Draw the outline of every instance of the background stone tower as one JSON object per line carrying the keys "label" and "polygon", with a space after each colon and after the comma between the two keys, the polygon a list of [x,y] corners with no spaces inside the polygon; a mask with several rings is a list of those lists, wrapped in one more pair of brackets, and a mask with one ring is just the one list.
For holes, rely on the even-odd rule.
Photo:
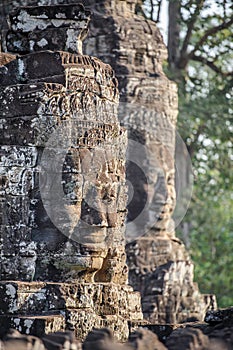
{"label": "background stone tower", "polygon": [[175,131],[178,106],[176,85],[167,78],[163,71],[162,65],[167,56],[167,52],[160,33],[154,22],[145,19],[140,12],[140,1],[135,0],[97,1],[86,0],[84,2],[93,13],[89,36],[84,49],[90,54],[95,54],[104,61],[110,63],[114,68],[119,82],[120,102],[119,116],[121,124],[127,128],[128,132],[129,145],[128,150],[127,179],[133,189],[128,206],[128,220],[126,234],[128,240],[127,249],[129,272],[129,281],[141,294],[144,317],[154,323],[159,322],[179,322],[189,317],[195,317],[202,319],[207,309],[214,306],[215,300],[213,296],[200,294],[198,287],[193,281],[193,265],[183,243],[175,235],[175,227],[172,216],[176,204],[175,183]]}

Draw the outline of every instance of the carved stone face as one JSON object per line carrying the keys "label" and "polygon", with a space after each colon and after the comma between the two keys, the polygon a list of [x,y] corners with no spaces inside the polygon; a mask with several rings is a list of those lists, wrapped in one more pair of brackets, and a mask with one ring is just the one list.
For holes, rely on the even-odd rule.
{"label": "carved stone face", "polygon": [[[109,264],[105,260],[112,261],[110,265],[116,263],[123,268],[124,242],[124,226],[126,200],[125,189],[124,156],[126,145],[126,134],[120,129],[117,119],[117,109],[118,95],[116,81],[110,67],[93,58],[61,52],[52,53],[44,51],[20,57],[6,65],[6,72],[0,76],[2,87],[0,102],[3,119],[3,142],[17,142],[25,156],[20,165],[26,175],[28,166],[26,154],[33,148],[35,160],[30,169],[30,177],[26,179],[27,188],[22,199],[26,204],[24,221],[30,221],[29,235],[25,241],[37,243],[37,258],[35,270],[35,279],[63,280],[68,278],[89,281],[97,271],[103,268],[110,270]],[[40,67],[38,75],[33,67]],[[22,185],[12,184],[18,188]],[[16,138],[19,128],[21,132]]]}
{"label": "carved stone face", "polygon": [[[24,146],[23,153],[32,147],[35,152],[35,163],[31,166],[28,178],[22,177],[27,184],[22,200],[26,207],[22,222],[27,228],[28,235],[24,242],[36,242],[37,261],[33,255],[36,279],[59,281],[73,279],[89,281],[99,269],[98,280],[116,281],[123,274],[125,257],[124,248],[124,222],[126,211],[125,179],[124,164],[126,144],[126,133],[121,131],[117,117],[118,94],[117,83],[112,68],[95,58],[81,55],[81,43],[86,34],[89,20],[89,12],[80,4],[73,5],[41,6],[20,8],[10,16],[11,28],[6,38],[6,45],[10,51],[30,54],[18,57],[4,67],[0,74],[0,82],[3,87],[0,98],[0,110],[4,118],[3,133],[5,141]],[[15,173],[28,174],[26,159],[20,171],[14,169]],[[20,183],[11,185],[18,191],[21,185],[22,179]],[[18,46],[14,47],[17,40]]]}
{"label": "carved stone face", "polygon": [[[101,267],[110,247],[115,245],[114,240],[122,239],[121,228],[123,224],[124,216],[120,211],[125,208],[124,181],[124,163],[119,146],[124,142],[124,135],[120,135],[119,126],[101,123],[87,122],[84,129],[82,120],[72,124],[76,129],[75,136],[76,144],[66,152],[65,146],[62,154],[62,150],[45,148],[41,159],[42,175],[40,173],[40,200],[35,212],[38,227],[33,232],[33,238],[39,242],[47,242],[47,246],[55,245],[54,249],[60,261],[60,265],[64,263],[75,269],[93,268],[93,263],[96,269]],[[69,123],[63,130],[70,129]],[[92,126],[89,131],[87,125]],[[62,156],[59,158],[59,151]]]}

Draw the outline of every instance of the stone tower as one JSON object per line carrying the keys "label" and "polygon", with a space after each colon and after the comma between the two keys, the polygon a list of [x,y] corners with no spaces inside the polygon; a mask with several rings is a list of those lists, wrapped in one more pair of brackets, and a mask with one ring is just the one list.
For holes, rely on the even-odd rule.
{"label": "stone tower", "polygon": [[127,142],[126,132],[118,123],[117,110],[119,97],[116,77],[111,67],[96,58],[82,54],[82,41],[86,36],[90,13],[80,4],[17,8],[10,16],[11,27],[6,36],[5,43],[8,51],[18,56],[1,53],[0,82],[1,161],[1,219],[0,304],[0,336],[10,328],[15,328],[27,334],[41,335],[46,332],[73,328],[77,337],[83,339],[93,327],[111,327],[117,339],[125,340],[129,332],[128,321],[141,320],[140,295],[127,284],[128,270],[126,265],[125,242],[126,193],[125,176],[125,154]]}
{"label": "stone tower", "polygon": [[178,106],[176,85],[167,78],[163,71],[162,65],[167,56],[167,52],[161,35],[155,23],[144,18],[140,11],[140,1],[135,0],[119,1],[106,0],[100,1],[84,0],[85,5],[93,12],[89,35],[84,48],[88,54],[95,54],[105,62],[109,63],[114,69],[119,82],[120,101],[119,116],[121,124],[127,128],[129,145],[127,155],[128,159],[127,172],[127,179],[130,185],[126,236],[128,241],[127,250],[130,284],[141,293],[144,317],[153,323],[169,323],[180,322],[190,317],[203,318],[207,309],[215,306],[215,296],[199,294],[198,286],[193,281],[193,265],[183,243],[175,236],[175,227],[172,215],[176,204],[175,181],[175,154],[176,124]]}

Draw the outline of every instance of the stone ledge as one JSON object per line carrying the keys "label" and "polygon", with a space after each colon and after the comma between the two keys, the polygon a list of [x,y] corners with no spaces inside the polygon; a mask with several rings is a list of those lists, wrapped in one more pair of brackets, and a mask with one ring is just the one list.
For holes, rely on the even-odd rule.
{"label": "stone ledge", "polygon": [[36,335],[36,336],[40,337],[48,333],[59,331],[65,331],[65,317],[61,315],[56,315],[34,316],[21,316],[0,315],[0,339],[11,329],[15,329],[19,331],[24,334]]}
{"label": "stone ledge", "polygon": [[32,314],[44,312],[49,312],[63,310],[68,308],[81,309],[88,309],[93,308],[98,313],[108,315],[120,315],[124,317],[128,316],[127,313],[134,319],[138,319],[142,318],[140,306],[140,296],[138,292],[134,292],[131,286],[123,285],[123,286],[111,283],[63,283],[41,282],[29,282],[3,281],[0,284],[0,314]]}
{"label": "stone ledge", "polygon": [[75,331],[75,335],[83,340],[90,330],[97,327],[107,327],[111,329],[117,339],[122,341],[127,339],[129,332],[128,320],[142,322],[143,315],[141,311],[140,298],[140,294],[133,291],[132,287],[128,285],[120,285],[112,283],[65,283],[43,282],[32,282],[2,281],[0,284],[0,328],[3,327],[2,334],[6,333],[11,328],[16,329],[23,333],[39,336],[49,332],[53,332],[65,329],[71,329]]}

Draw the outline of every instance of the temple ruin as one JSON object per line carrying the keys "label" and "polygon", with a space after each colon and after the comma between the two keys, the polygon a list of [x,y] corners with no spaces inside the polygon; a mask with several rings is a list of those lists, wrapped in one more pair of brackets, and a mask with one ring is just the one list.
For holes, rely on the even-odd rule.
{"label": "temple ruin", "polygon": [[[40,0],[16,0],[0,7],[2,46],[0,57],[1,189],[1,251],[0,274],[0,337],[12,327],[26,334],[40,335],[67,329],[74,330],[77,337],[83,340],[92,328],[110,327],[118,340],[127,340],[131,328],[145,323],[160,324],[181,322],[192,316],[202,320],[207,310],[215,308],[215,296],[202,295],[193,279],[193,265],[183,243],[175,236],[175,226],[172,217],[176,202],[175,185],[175,136],[177,113],[177,88],[164,74],[162,65],[166,57],[166,49],[156,24],[139,15],[137,0],[105,0],[99,1],[85,0],[81,5],[72,1]],[[9,27],[5,20],[9,14]],[[128,184],[128,205],[126,179]],[[85,39],[83,51],[81,43]]]}

